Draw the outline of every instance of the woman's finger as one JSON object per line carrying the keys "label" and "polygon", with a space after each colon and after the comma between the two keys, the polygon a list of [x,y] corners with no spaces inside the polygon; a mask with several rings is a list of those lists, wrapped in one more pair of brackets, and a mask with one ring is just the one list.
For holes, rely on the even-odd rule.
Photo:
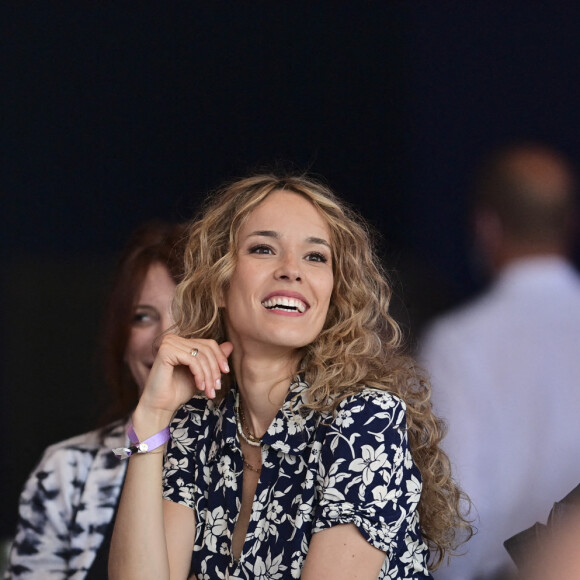
{"label": "woman's finger", "polygon": [[199,390],[204,391],[209,398],[215,398],[215,391],[221,389],[221,379],[222,373],[229,373],[229,367],[227,358],[234,348],[228,341],[219,346],[216,341],[208,339],[186,339],[173,335],[168,335],[163,342],[176,354],[175,363],[187,366],[193,376],[195,385]]}
{"label": "woman's finger", "polygon": [[214,398],[216,388],[220,388],[220,384],[221,372],[214,354],[211,348],[201,347],[195,347],[189,352],[188,362],[188,366],[195,379],[196,385],[199,389],[204,391],[209,398]]}
{"label": "woman's finger", "polygon": [[216,341],[208,339],[186,339],[172,334],[168,334],[163,337],[159,346],[156,358],[144,391],[143,402],[152,407],[165,409],[170,408],[174,410],[198,392],[204,391],[208,398],[214,398],[221,385],[221,375],[230,371],[227,359],[233,349],[233,344],[226,342],[219,346]]}

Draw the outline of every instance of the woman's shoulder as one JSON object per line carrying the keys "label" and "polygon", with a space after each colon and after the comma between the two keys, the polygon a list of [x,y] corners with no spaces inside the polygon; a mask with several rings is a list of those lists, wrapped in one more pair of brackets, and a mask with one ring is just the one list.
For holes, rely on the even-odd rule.
{"label": "woman's shoulder", "polygon": [[337,413],[346,411],[364,413],[387,412],[390,414],[393,412],[406,412],[406,404],[400,397],[386,390],[367,386],[360,391],[344,398],[337,406]]}
{"label": "woman's shoulder", "polygon": [[[49,461],[60,456],[74,454],[90,454],[96,452],[102,445],[102,430],[96,429],[77,435],[71,437],[48,446],[43,453],[43,461]],[[122,429],[122,425],[119,423],[119,429]]]}
{"label": "woman's shoulder", "polygon": [[202,394],[194,396],[186,402],[182,404],[175,414],[175,418],[180,418],[180,419],[197,417],[202,418],[202,417],[216,414],[223,402],[217,402],[208,398]]}
{"label": "woman's shoulder", "polygon": [[180,407],[176,412],[170,424],[171,439],[167,452],[167,463],[170,467],[169,471],[173,470],[185,454],[190,458],[199,452],[205,453],[214,440],[215,430],[220,421],[225,403],[224,400],[218,402],[208,399],[203,395],[196,395]]}
{"label": "woman's shoulder", "polygon": [[218,419],[225,403],[224,400],[217,402],[208,398],[204,395],[195,395],[177,410],[171,422],[170,426],[172,433],[172,437],[176,437],[177,432],[186,432],[191,436],[198,431],[203,430]]}
{"label": "woman's shoulder", "polygon": [[48,458],[64,454],[94,454],[103,447],[112,447],[115,442],[125,440],[126,434],[126,430],[127,424],[126,420],[118,420],[100,428],[85,432],[60,441],[50,445],[44,451],[43,458]]}
{"label": "woman's shoulder", "polygon": [[371,431],[388,429],[406,429],[406,406],[404,401],[396,395],[388,391],[369,387],[365,387],[364,389],[347,397],[340,401],[333,416],[329,418],[333,430],[340,431],[344,434],[351,432],[367,433]]}
{"label": "woman's shoulder", "polygon": [[[124,422],[121,421],[108,425],[103,429],[92,430],[55,443],[47,447],[43,452],[36,466],[29,477],[29,482],[44,481],[52,480],[56,481],[83,480],[86,475],[93,467],[95,460],[99,453],[103,455],[103,450],[111,450],[107,443],[120,440],[125,437]],[[119,461],[111,454],[112,460]]]}

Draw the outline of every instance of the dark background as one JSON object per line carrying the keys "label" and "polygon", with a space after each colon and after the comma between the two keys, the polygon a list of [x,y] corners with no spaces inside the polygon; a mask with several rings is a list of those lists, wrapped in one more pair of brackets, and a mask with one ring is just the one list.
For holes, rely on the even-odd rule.
{"label": "dark background", "polygon": [[281,163],[322,175],[335,190],[353,204],[381,232],[381,252],[394,277],[397,315],[408,332],[410,345],[430,316],[471,296],[483,283],[470,250],[467,221],[469,179],[479,158],[492,147],[513,139],[538,139],[557,147],[579,165],[580,5],[574,2],[495,1],[265,2],[70,2],[2,2],[0,18],[2,61],[0,159],[1,324],[0,434],[2,438],[0,535],[12,534],[19,490],[46,445],[92,428],[98,411],[101,382],[97,343],[101,310],[114,260],[134,225],[154,217],[178,220],[189,219],[205,192],[229,178]]}

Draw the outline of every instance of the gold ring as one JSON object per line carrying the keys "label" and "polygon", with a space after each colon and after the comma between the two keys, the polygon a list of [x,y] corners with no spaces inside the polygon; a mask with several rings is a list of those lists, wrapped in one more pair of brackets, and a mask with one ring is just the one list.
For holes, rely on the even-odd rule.
{"label": "gold ring", "polygon": [[197,356],[199,351],[198,352],[198,348],[194,348],[191,352],[190,354],[194,357],[196,357]]}

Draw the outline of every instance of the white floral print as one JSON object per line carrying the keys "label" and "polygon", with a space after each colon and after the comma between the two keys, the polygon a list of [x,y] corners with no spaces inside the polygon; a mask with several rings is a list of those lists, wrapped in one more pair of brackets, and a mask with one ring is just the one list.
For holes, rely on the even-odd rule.
{"label": "white floral print", "polygon": [[349,466],[349,470],[356,472],[362,472],[362,482],[367,486],[371,484],[377,472],[381,471],[383,467],[388,467],[390,464],[388,456],[385,452],[385,446],[381,445],[376,449],[369,445],[364,445],[360,448],[363,456],[352,461]]}
{"label": "white floral print", "polygon": [[420,534],[417,506],[421,492],[421,478],[408,447],[404,403],[392,394],[374,389],[367,389],[342,401],[334,418],[302,408],[307,384],[298,378],[291,385],[286,402],[263,438],[263,464],[245,542],[239,562],[234,560],[231,550],[231,540],[240,508],[243,466],[234,413],[235,386],[219,406],[196,396],[178,411],[172,425],[174,435],[166,456],[164,476],[164,497],[194,508],[197,527],[191,572],[201,579],[227,578],[273,580],[300,577],[312,534],[337,524],[352,523],[372,545],[386,553],[379,579],[408,579],[431,578],[427,568],[428,549]]}
{"label": "white floral print", "polygon": [[227,520],[225,518],[225,513],[222,506],[216,508],[210,513],[207,514],[204,537],[204,541],[209,550],[213,552],[217,552],[217,543],[221,536],[225,534],[228,530]]}

